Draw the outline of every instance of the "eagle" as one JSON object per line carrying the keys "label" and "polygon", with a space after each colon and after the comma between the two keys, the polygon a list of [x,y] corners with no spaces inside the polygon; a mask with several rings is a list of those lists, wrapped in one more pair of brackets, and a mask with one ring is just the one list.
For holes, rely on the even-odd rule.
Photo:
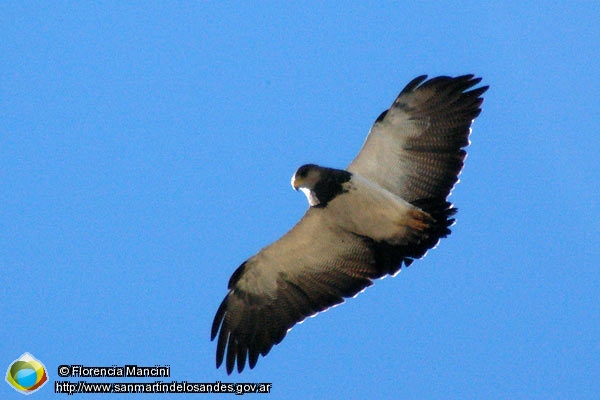
{"label": "eagle", "polygon": [[304,192],[310,206],[299,222],[281,238],[261,250],[238,267],[229,280],[227,294],[217,310],[211,329],[211,340],[217,338],[216,361],[217,369],[225,361],[227,373],[231,374],[236,366],[240,374],[247,364],[254,369],[260,355],[266,356],[275,344],[279,344],[294,325],[359,293],[372,284],[374,279],[396,274],[403,265],[408,266],[436,245],[440,239],[449,235],[456,208],[447,200],[464,165],[472,122],[481,113],[482,95],[489,86],[476,87],[482,80],[470,74],[456,77],[440,76],[428,80],[426,75],[415,78],[402,90],[391,106],[376,119],[359,153],[346,169],[335,169],[312,164],[303,165],[294,173],[291,182],[294,189]]}

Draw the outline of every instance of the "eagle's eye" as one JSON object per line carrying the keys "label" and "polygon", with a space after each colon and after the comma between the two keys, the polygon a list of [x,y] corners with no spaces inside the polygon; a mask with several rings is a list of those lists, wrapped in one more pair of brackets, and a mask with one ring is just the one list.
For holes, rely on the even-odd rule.
{"label": "eagle's eye", "polygon": [[299,178],[306,178],[311,170],[315,166],[312,164],[308,164],[300,167],[295,175]]}
{"label": "eagle's eye", "polygon": [[298,172],[298,176],[302,178],[305,178],[308,174],[308,168],[306,167],[302,167]]}

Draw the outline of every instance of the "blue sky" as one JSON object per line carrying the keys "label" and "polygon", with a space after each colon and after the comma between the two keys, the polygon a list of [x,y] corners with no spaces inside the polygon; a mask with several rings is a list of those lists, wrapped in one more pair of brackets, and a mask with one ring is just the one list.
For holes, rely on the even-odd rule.
{"label": "blue sky", "polygon": [[[95,366],[170,364],[172,380],[195,382],[273,382],[271,398],[463,398],[593,398],[600,390],[600,225],[599,178],[600,7],[596,1],[556,4],[514,1],[358,5],[345,2],[261,2],[261,6],[247,2],[5,2],[0,3],[0,204],[0,267],[4,271],[1,295],[0,366],[6,367],[24,352],[30,352],[47,366],[51,382],[31,398],[56,398],[52,387],[60,364]],[[382,279],[355,299],[296,326],[253,370],[229,376],[214,367],[215,343],[209,340],[211,320],[225,293],[229,277],[240,263],[287,231],[306,211],[306,198],[290,189],[290,177],[298,166],[310,162],[344,168],[357,153],[373,121],[414,76],[475,73],[491,86],[474,127],[465,169],[451,199],[460,210],[451,236],[395,278]],[[21,398],[5,383],[0,385],[0,398]]]}

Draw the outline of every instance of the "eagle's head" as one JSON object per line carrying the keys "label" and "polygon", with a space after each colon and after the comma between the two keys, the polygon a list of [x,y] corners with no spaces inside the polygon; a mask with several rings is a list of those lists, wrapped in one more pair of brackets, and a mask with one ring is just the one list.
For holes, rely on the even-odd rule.
{"label": "eagle's head", "polygon": [[348,171],[322,167],[314,164],[307,164],[300,167],[293,176],[291,181],[292,187],[296,190],[302,190],[306,196],[310,207],[326,207],[328,202],[338,195],[347,191],[344,187],[345,183],[351,180],[352,174]]}

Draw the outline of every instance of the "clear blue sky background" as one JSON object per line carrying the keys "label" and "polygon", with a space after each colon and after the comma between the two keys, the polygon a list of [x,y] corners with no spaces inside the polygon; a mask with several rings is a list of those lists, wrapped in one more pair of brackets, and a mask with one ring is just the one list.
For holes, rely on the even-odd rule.
{"label": "clear blue sky background", "polygon": [[[346,2],[206,2],[4,2],[0,4],[0,245],[1,372],[26,350],[41,360],[49,370],[50,383],[31,398],[52,398],[58,365],[171,365],[172,379],[193,382],[273,382],[272,398],[401,398],[405,399],[592,398],[600,392],[600,161],[600,6],[597,1],[567,2],[480,1],[353,4]],[[344,168],[357,153],[371,125],[410,79],[422,75],[475,73],[491,86],[474,129],[466,167],[451,198],[460,210],[453,234],[425,257],[395,277],[381,280],[355,299],[296,326],[253,370],[229,376],[214,366],[215,343],[209,340],[210,325],[232,272],[245,259],[286,232],[306,211],[306,198],[290,189],[290,175],[304,162]],[[2,381],[0,398],[22,398]]]}

